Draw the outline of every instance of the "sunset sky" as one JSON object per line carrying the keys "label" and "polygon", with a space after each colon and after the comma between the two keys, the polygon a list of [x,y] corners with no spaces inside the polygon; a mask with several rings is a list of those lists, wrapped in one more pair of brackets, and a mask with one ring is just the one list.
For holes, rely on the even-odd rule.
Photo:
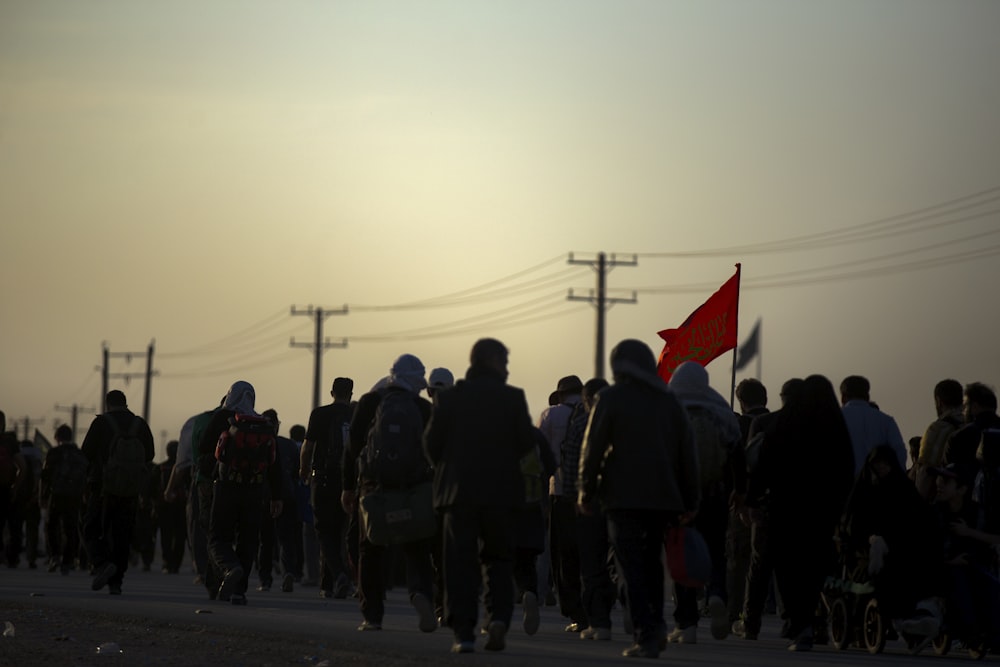
{"label": "sunset sky", "polygon": [[[312,405],[313,354],[288,343],[313,341],[314,319],[290,314],[293,306],[349,310],[325,319],[324,335],[348,345],[323,354],[322,398],[339,374],[355,378],[357,398],[405,351],[462,376],[471,344],[482,335],[500,338],[510,347],[510,382],[526,389],[535,421],[561,375],[594,376],[595,309],[566,295],[587,295],[595,285],[595,271],[567,259],[591,260],[600,252],[636,262],[608,275],[609,296],[638,299],[607,312],[607,351],[622,338],[639,338],[660,352],[659,330],[677,326],[743,263],[739,339],[763,321],[761,370],[776,408],[780,383],[795,375],[868,375],[876,402],[899,421],[904,437],[920,434],[934,416],[931,388],[943,377],[1000,384],[1000,260],[1000,2],[990,0],[421,1],[0,1],[0,411],[49,435],[76,403],[85,428],[100,402],[101,350],[141,352],[155,339],[150,423],[161,450],[188,416],[214,406],[235,379],[256,385],[259,411],[274,406],[286,428],[306,421]],[[707,366],[714,386],[729,397],[731,355]],[[112,381],[141,412],[143,381]],[[146,361],[115,357],[110,371],[142,374]],[[737,379],[757,373],[753,363]]]}

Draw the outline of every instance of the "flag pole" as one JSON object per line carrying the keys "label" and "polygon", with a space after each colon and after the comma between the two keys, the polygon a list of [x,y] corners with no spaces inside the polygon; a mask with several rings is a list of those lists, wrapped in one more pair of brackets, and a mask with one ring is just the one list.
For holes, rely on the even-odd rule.
{"label": "flag pole", "polygon": [[762,343],[762,322],[758,322],[757,327],[758,332],[757,349],[757,379],[762,381],[762,352],[763,348]]}
{"label": "flag pole", "polygon": [[737,283],[736,316],[736,329],[737,333],[736,338],[737,343],[733,349],[733,357],[731,377],[731,390],[730,403],[731,409],[735,409],[735,397],[736,375],[736,369],[739,337],[738,333],[739,329],[739,288],[741,276],[741,263],[736,263]]}

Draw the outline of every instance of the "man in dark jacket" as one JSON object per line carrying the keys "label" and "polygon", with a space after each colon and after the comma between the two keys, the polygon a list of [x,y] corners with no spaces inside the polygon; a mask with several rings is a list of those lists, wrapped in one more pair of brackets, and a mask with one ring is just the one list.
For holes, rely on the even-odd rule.
{"label": "man in dark jacket", "polygon": [[425,451],[434,468],[434,505],[443,515],[445,602],[445,624],[453,629],[456,642],[451,650],[462,653],[473,652],[478,610],[478,589],[481,582],[488,611],[486,650],[502,650],[513,613],[513,537],[515,509],[524,504],[525,494],[520,461],[536,444],[524,391],[506,385],[508,353],[501,341],[486,338],[476,342],[471,350],[470,367],[463,381],[437,395],[432,417],[424,438]]}
{"label": "man in dark jacket", "polygon": [[989,429],[1000,429],[1000,418],[997,414],[997,398],[995,392],[983,383],[976,382],[966,385],[964,390],[963,411],[967,423],[952,434],[949,439],[944,459],[945,463],[955,463],[971,465],[979,465],[977,454],[983,432]]}
{"label": "man in dark jacket", "polygon": [[79,518],[86,481],[87,469],[87,460],[73,440],[73,430],[65,423],[55,430],[56,447],[47,453],[41,474],[41,500],[47,506],[46,536],[50,572],[60,569],[63,575],[69,575],[79,551]]}
{"label": "man in dark jacket", "polygon": [[353,412],[352,399],[354,383],[351,378],[339,377],[334,380],[331,391],[333,403],[315,408],[311,413],[300,453],[300,479],[310,487],[315,530],[319,543],[321,576],[319,583],[321,596],[344,599],[350,589],[350,581],[344,561],[346,516],[340,502],[342,487],[342,461]]}
{"label": "man in dark jacket", "polygon": [[83,440],[82,451],[88,460],[87,511],[84,523],[84,538],[89,557],[95,568],[92,589],[96,591],[107,585],[111,594],[121,594],[121,585],[129,560],[129,550],[138,510],[139,480],[133,492],[115,488],[121,481],[117,478],[112,486],[111,463],[119,470],[117,451],[126,449],[114,443],[122,444],[125,438],[136,438],[143,447],[141,466],[133,475],[138,481],[155,456],[154,439],[147,423],[128,409],[126,396],[120,390],[111,390],[106,397],[106,413],[96,416]]}
{"label": "man in dark jacket", "polygon": [[614,548],[618,569],[623,575],[630,614],[634,628],[634,644],[622,653],[628,657],[657,658],[666,637],[666,626],[664,618],[664,573],[661,560],[665,530],[670,522],[688,521],[694,516],[700,500],[699,477],[699,457],[684,409],[656,372],[656,362],[650,348],[639,340],[623,340],[612,351],[609,359],[616,383],[597,394],[581,454],[578,487],[578,507],[583,514],[594,512],[592,505],[598,498],[608,517],[610,538]]}

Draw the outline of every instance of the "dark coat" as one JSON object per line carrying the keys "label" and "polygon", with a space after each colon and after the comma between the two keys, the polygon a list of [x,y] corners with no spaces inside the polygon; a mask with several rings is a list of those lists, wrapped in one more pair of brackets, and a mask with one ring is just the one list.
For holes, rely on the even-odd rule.
{"label": "dark coat", "polygon": [[599,497],[604,509],[652,509],[679,513],[696,510],[700,501],[698,453],[687,417],[678,400],[672,392],[659,391],[642,382],[626,379],[602,390],[596,397],[580,458],[579,501],[586,504]]}
{"label": "dark coat", "polygon": [[434,467],[434,505],[440,509],[456,505],[517,508],[524,503],[524,485],[519,461],[534,447],[536,442],[525,395],[521,389],[507,385],[500,375],[485,369],[469,368],[466,378],[452,387],[436,394],[436,402],[424,438],[425,453]]}
{"label": "dark coat", "polygon": [[100,489],[104,464],[108,459],[110,446],[115,434],[114,430],[108,420],[113,419],[121,432],[127,432],[136,418],[141,422],[137,435],[144,443],[146,462],[151,464],[155,454],[154,438],[147,423],[126,408],[114,408],[94,418],[81,446],[81,450],[88,460],[88,487],[92,492]]}

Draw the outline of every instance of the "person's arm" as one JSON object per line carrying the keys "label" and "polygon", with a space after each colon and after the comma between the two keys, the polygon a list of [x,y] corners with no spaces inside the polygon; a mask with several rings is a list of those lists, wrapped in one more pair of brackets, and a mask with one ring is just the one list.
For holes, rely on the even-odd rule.
{"label": "person's arm", "polygon": [[307,439],[303,441],[299,456],[299,478],[304,484],[309,484],[310,480],[315,447],[315,442]]}
{"label": "person's arm", "polygon": [[902,469],[906,471],[907,465],[907,457],[908,455],[906,443],[894,418],[889,417],[888,430],[888,438],[889,444],[893,449],[897,455]]}

